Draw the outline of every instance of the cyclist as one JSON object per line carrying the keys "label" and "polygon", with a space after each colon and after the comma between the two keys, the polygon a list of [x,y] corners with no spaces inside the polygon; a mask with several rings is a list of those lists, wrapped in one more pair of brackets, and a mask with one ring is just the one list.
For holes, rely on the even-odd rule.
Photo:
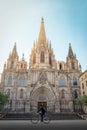
{"label": "cyclist", "polygon": [[44,118],[46,111],[45,107],[44,107],[42,103],[38,111],[41,117],[41,122],[43,122],[43,118]]}

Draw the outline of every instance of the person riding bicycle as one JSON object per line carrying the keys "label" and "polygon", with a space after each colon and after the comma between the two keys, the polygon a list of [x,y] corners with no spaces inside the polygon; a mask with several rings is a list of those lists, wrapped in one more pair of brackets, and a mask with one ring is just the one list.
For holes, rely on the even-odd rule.
{"label": "person riding bicycle", "polygon": [[43,119],[45,115],[46,111],[46,109],[43,105],[42,103],[38,111],[41,117],[41,122],[43,122]]}

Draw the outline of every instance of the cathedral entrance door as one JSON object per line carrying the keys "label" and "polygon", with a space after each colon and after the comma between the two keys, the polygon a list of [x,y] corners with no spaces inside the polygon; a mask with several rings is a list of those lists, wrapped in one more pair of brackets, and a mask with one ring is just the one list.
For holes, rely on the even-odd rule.
{"label": "cathedral entrance door", "polygon": [[38,102],[37,106],[38,104],[38,111],[40,108],[41,104],[44,104],[42,105],[46,108],[44,109],[47,109],[47,102],[43,101],[45,102]]}

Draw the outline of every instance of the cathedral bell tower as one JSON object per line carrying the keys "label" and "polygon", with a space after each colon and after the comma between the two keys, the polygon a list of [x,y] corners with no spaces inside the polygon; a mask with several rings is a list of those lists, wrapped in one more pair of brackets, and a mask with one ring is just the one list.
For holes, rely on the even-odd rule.
{"label": "cathedral bell tower", "polygon": [[75,71],[73,70],[78,71],[79,70],[78,61],[75,54],[73,52],[71,45],[71,43],[69,43],[69,49],[67,59],[66,58],[67,62],[66,60],[67,65],[67,69],[70,71]]}
{"label": "cathedral bell tower", "polygon": [[16,43],[15,43],[13,48],[12,53],[9,54],[9,58],[7,60],[7,70],[9,70],[13,71],[17,69],[17,63],[19,58],[18,55],[16,47]]}
{"label": "cathedral bell tower", "polygon": [[24,54],[22,56],[22,60],[19,61],[17,65],[17,71],[23,73],[27,72],[27,62],[25,61]]}
{"label": "cathedral bell tower", "polygon": [[31,52],[30,59],[29,64],[30,62],[29,67],[32,68],[40,68],[44,69],[51,68],[55,68],[55,57],[53,53],[53,51],[51,47],[51,43],[48,42],[46,36],[44,25],[44,20],[42,17],[41,22],[40,30],[39,34],[38,39],[34,44],[33,48]]}

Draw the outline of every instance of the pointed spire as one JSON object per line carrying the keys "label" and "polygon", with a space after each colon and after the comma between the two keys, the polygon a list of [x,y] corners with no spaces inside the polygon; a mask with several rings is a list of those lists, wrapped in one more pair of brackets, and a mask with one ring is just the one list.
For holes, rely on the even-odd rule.
{"label": "pointed spire", "polygon": [[82,68],[80,62],[79,65],[79,70],[82,71]]}
{"label": "pointed spire", "polygon": [[68,57],[73,57],[74,56],[73,53],[71,45],[71,43],[69,43],[69,46]]}
{"label": "pointed spire", "polygon": [[16,52],[16,42],[14,43],[13,52]]}
{"label": "pointed spire", "polygon": [[46,37],[44,25],[44,19],[42,17],[41,21],[40,32],[39,33],[38,42],[46,42]]}
{"label": "pointed spire", "polygon": [[19,57],[18,56],[16,46],[16,42],[15,42],[12,52],[12,56],[15,58]]}

